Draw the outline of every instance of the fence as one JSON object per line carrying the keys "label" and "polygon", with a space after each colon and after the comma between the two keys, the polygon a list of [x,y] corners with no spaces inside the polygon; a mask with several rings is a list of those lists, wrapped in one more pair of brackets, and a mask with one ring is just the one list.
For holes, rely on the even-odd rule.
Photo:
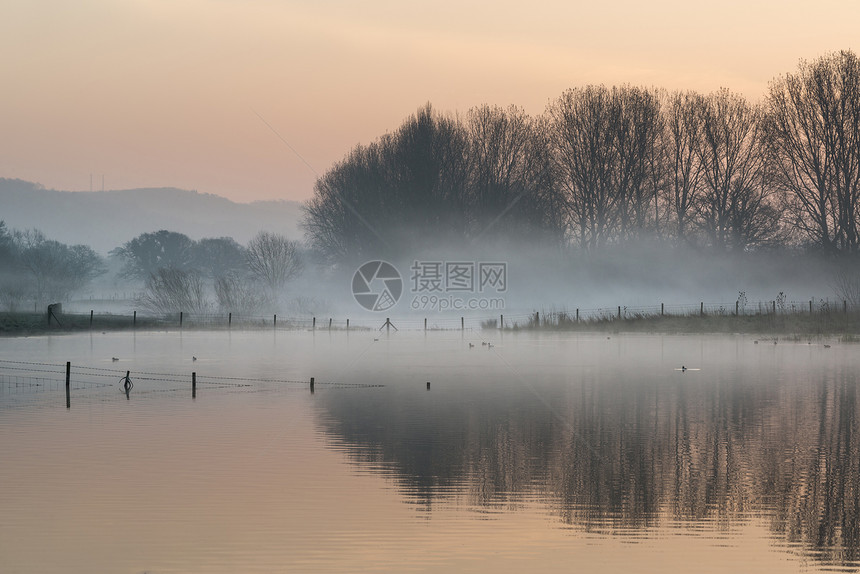
{"label": "fence", "polygon": [[187,373],[173,373],[125,370],[73,365],[69,362],[62,364],[6,360],[0,359],[0,396],[30,395],[34,393],[53,392],[65,389],[66,405],[70,409],[72,393],[90,393],[94,390],[111,389],[121,391],[129,399],[133,390],[135,395],[144,395],[156,393],[189,393],[192,398],[196,398],[198,389],[205,390],[260,391],[264,386],[269,389],[280,388],[307,389],[312,395],[317,388],[339,389],[350,388],[380,388],[382,384],[353,383],[333,381],[316,381],[313,376],[307,380],[234,377],[199,374],[195,371]]}
{"label": "fence", "polygon": [[48,314],[0,313],[0,323],[5,331],[13,333],[24,330],[55,330],[184,329],[228,330],[235,329],[260,329],[324,331],[379,330],[464,330],[560,327],[667,317],[714,317],[807,316],[830,317],[838,315],[854,316],[860,314],[860,306],[837,300],[823,299],[803,301],[790,301],[780,298],[769,301],[720,303],[658,304],[647,306],[631,306],[621,305],[592,308],[551,308],[527,312],[501,313],[495,316],[438,314],[431,316],[421,316],[414,313],[394,318],[361,316],[357,321],[351,318],[319,317],[254,316],[230,313],[211,314],[182,312],[157,316],[139,314],[135,311],[130,315],[107,313],[56,313],[49,308]]}

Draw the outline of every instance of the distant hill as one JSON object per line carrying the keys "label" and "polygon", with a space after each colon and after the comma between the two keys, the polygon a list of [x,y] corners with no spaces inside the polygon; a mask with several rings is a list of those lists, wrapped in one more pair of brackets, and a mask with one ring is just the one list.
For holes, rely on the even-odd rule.
{"label": "distant hill", "polygon": [[260,201],[246,204],[233,202],[220,196],[173,188],[153,188],[91,192],[71,192],[45,189],[38,184],[21,180],[0,178],[0,218],[11,229],[39,228],[49,238],[69,244],[86,244],[103,254],[143,233],[164,229],[183,233],[194,239],[228,236],[243,244],[261,230],[276,232],[293,239],[301,239],[302,235],[299,225],[302,204],[294,201]]}

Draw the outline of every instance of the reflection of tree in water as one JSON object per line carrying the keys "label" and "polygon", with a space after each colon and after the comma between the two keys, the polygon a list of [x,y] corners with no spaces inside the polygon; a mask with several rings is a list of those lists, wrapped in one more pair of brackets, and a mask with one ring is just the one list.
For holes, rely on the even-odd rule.
{"label": "reflection of tree in water", "polygon": [[797,401],[790,397],[781,397],[781,408],[792,416],[774,420],[774,442],[770,456],[766,457],[767,495],[773,496],[774,514],[771,527],[782,534],[788,542],[810,544],[828,561],[847,562],[860,560],[860,451],[858,432],[856,381],[853,375],[839,374],[835,381],[803,390],[803,410],[793,406]]}
{"label": "reflection of tree in water", "polygon": [[587,381],[563,388],[545,385],[535,392],[527,390],[496,393],[465,385],[454,392],[415,393],[388,389],[381,393],[333,393],[323,397],[329,429],[344,441],[351,456],[361,464],[392,468],[403,491],[430,507],[435,498],[466,495],[475,506],[515,508],[525,496],[536,496],[548,503],[564,523],[599,532],[635,532],[668,521],[693,525],[702,521],[727,529],[749,515],[767,515],[772,531],[787,544],[800,544],[824,562],[842,564],[860,560],[860,438],[858,432],[856,379],[850,373],[838,373],[827,380],[766,386],[721,379],[697,385],[691,377],[653,384]]}

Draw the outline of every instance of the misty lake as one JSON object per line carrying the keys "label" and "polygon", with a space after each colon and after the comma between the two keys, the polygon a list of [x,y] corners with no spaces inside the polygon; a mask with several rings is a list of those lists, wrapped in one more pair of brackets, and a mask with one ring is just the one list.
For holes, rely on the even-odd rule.
{"label": "misty lake", "polygon": [[[667,572],[800,572],[860,570],[860,429],[858,425],[859,346],[836,341],[757,340],[752,336],[690,336],[472,332],[247,332],[174,332],[77,334],[0,340],[0,572]],[[65,362],[72,362],[68,409],[65,385]],[[119,381],[128,370],[133,384],[127,395]],[[191,372],[197,375],[196,396],[192,398]]]}

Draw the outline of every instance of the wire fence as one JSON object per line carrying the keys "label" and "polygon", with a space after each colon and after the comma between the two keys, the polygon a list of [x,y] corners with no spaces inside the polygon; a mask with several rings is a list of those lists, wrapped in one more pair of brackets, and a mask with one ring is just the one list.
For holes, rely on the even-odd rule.
{"label": "wire fence", "polygon": [[311,394],[317,389],[357,389],[380,388],[383,384],[345,382],[339,381],[316,381],[313,377],[306,380],[212,375],[194,372],[184,373],[153,371],[137,371],[77,365],[0,359],[0,398],[13,398],[41,393],[51,393],[65,391],[67,407],[73,392],[77,396],[92,396],[94,391],[119,390],[129,396],[133,390],[135,396],[159,393],[189,393],[195,398],[198,390],[242,392],[263,392],[283,390],[310,390]]}
{"label": "wire fence", "polygon": [[118,330],[129,329],[284,330],[307,331],[455,330],[500,329],[552,326],[660,317],[727,316],[745,317],[767,315],[807,315],[830,316],[841,313],[847,315],[860,314],[860,305],[843,300],[817,299],[802,301],[788,301],[782,295],[775,300],[748,302],[741,298],[730,303],[695,303],[639,305],[617,305],[587,308],[563,307],[501,311],[496,314],[480,311],[422,313],[418,311],[389,317],[384,313],[360,316],[356,318],[325,316],[289,317],[275,314],[266,316],[231,313],[198,313],[182,311],[163,315],[139,314],[135,311],[130,315],[110,313],[28,313],[0,313],[7,332],[12,333],[23,330]]}

